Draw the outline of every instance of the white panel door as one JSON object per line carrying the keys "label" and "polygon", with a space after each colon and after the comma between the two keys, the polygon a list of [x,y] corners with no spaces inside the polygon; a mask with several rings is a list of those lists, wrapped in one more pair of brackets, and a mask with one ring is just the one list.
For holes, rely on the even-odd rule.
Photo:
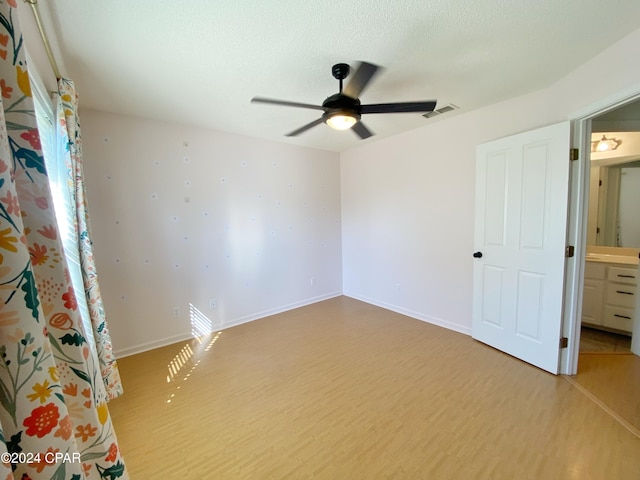
{"label": "white panel door", "polygon": [[570,123],[566,122],[479,145],[477,149],[475,233],[474,244],[474,291],[472,333],[473,338],[555,374],[558,370],[562,315],[565,260],[565,248],[569,175]]}

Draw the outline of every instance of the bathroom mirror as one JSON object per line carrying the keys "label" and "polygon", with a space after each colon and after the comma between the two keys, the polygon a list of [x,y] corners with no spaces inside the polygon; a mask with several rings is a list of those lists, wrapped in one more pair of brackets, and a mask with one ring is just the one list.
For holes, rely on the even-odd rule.
{"label": "bathroom mirror", "polygon": [[593,119],[590,158],[591,163],[587,233],[587,246],[598,246],[640,248],[640,169],[640,99],[607,112]]}
{"label": "bathroom mirror", "polygon": [[592,163],[588,231],[587,245],[640,248],[640,216],[638,212],[640,205],[640,159],[617,163],[601,162],[600,165],[596,162]]}

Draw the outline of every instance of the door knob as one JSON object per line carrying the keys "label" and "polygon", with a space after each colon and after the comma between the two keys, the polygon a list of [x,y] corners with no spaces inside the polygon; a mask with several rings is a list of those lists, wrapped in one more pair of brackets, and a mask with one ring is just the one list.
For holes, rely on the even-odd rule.
{"label": "door knob", "polygon": [[475,252],[474,254],[473,252],[473,257],[476,258],[482,258],[483,255],[482,252]]}

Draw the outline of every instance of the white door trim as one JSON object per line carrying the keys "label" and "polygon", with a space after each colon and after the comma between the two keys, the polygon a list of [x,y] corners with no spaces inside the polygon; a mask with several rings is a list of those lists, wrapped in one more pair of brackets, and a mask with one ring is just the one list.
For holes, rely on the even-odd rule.
{"label": "white door trim", "polygon": [[614,95],[609,96],[568,116],[573,125],[572,146],[580,151],[579,160],[572,162],[570,174],[568,225],[567,238],[568,245],[575,245],[575,256],[567,261],[565,278],[563,335],[568,338],[568,348],[561,351],[560,362],[560,374],[573,375],[577,374],[583,290],[583,278],[585,263],[586,236],[589,194],[589,162],[591,126],[591,119],[633,101],[640,100],[640,83]]}

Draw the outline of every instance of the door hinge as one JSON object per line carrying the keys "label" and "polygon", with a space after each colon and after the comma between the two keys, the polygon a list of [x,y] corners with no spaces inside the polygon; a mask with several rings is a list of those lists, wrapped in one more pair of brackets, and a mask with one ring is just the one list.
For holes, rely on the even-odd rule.
{"label": "door hinge", "polygon": [[570,245],[566,247],[565,252],[565,257],[569,258],[574,257],[575,251],[575,247]]}
{"label": "door hinge", "polygon": [[599,182],[598,186],[602,186],[602,180],[599,180]]}
{"label": "door hinge", "polygon": [[578,160],[579,158],[579,149],[577,148],[571,148],[570,151],[570,160],[573,161]]}
{"label": "door hinge", "polygon": [[566,337],[562,337],[561,336],[559,345],[560,349],[563,349],[568,347],[568,338]]}

